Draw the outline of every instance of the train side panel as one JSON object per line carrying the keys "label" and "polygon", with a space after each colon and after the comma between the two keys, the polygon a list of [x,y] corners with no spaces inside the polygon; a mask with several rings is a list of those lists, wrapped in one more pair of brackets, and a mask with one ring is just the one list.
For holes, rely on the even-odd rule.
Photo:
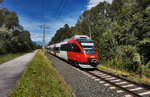
{"label": "train side panel", "polygon": [[61,46],[65,44],[67,44],[67,42],[62,42],[64,43],[60,43],[60,57],[66,60],[68,60],[67,51],[63,50],[61,50]]}
{"label": "train side panel", "polygon": [[67,51],[60,51],[60,57],[66,60],[68,60]]}
{"label": "train side panel", "polygon": [[84,54],[82,48],[81,50],[80,44],[79,46],[76,40],[70,40],[72,41],[68,41],[68,45],[70,43],[71,45],[71,43],[75,45],[80,51],[67,51],[68,59],[76,62],[87,62],[86,55]]}

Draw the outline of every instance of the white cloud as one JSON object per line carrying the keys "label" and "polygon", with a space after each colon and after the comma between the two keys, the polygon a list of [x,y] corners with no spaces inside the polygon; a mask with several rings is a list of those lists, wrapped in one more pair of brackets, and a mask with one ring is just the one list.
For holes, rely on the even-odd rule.
{"label": "white cloud", "polygon": [[94,7],[98,4],[100,3],[98,2],[104,2],[105,1],[111,3],[112,3],[112,0],[89,0],[87,7],[88,10],[92,8],[93,7]]}

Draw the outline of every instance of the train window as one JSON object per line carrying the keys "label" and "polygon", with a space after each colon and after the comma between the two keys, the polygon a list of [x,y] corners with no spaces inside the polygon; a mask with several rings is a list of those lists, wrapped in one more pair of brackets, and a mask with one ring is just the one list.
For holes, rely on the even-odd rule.
{"label": "train window", "polygon": [[81,53],[81,51],[79,47],[75,44],[74,45],[74,51],[80,53]]}
{"label": "train window", "polygon": [[55,47],[54,50],[56,53],[59,53],[59,47]]}
{"label": "train window", "polygon": [[61,44],[60,50],[64,51],[62,50],[64,50],[64,46],[62,45]]}
{"label": "train window", "polygon": [[74,43],[71,43],[71,51],[81,53],[81,51],[79,47]]}
{"label": "train window", "polygon": [[85,39],[77,39],[77,40],[83,49],[86,54],[96,54],[96,48],[93,42],[91,41],[93,40]]}
{"label": "train window", "polygon": [[66,47],[66,51],[72,51],[71,44],[70,43],[65,45]]}
{"label": "train window", "polygon": [[81,51],[79,47],[74,43],[68,43],[70,44],[65,44],[61,45],[60,50],[65,51],[69,51],[81,53]]}
{"label": "train window", "polygon": [[72,43],[69,43],[67,47],[69,48],[67,48],[69,52],[70,51],[73,51],[73,48]]}
{"label": "train window", "polygon": [[60,50],[65,51],[67,51],[67,44],[63,44],[62,46],[61,44]]}

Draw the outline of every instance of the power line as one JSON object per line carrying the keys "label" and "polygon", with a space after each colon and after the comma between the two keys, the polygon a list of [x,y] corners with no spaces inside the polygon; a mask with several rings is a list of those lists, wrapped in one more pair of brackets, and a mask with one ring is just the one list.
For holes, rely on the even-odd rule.
{"label": "power line", "polygon": [[60,8],[61,8],[62,0],[60,0],[58,7],[55,13],[55,15],[52,20],[54,20],[56,17],[58,13]]}
{"label": "power line", "polygon": [[50,30],[52,28],[52,24],[53,24],[55,19],[56,19],[57,15],[60,10],[58,9],[60,9],[63,2],[62,1],[63,0],[60,0],[60,2],[59,3],[56,11],[53,18],[51,19],[52,23],[51,24],[51,26]]}
{"label": "power line", "polygon": [[51,33],[52,25],[53,24],[55,19],[56,19],[58,13],[59,13],[61,6],[63,2],[63,0],[60,0],[60,1],[57,8],[53,18],[51,18],[52,23],[51,21],[50,31]]}
{"label": "power line", "polygon": [[69,0],[66,0],[62,8],[59,12],[54,21],[54,22],[51,26],[52,29],[55,24],[57,20],[63,11]]}
{"label": "power line", "polygon": [[66,1],[63,6],[55,20],[52,26],[54,25],[59,17],[63,11],[68,2],[68,0],[66,0]]}
{"label": "power line", "polygon": [[[58,7],[55,13],[55,15],[52,20],[52,23],[50,27],[50,31],[51,31],[57,20],[62,13],[64,9],[68,2],[68,0],[65,1],[65,3],[62,2],[63,0],[60,0]],[[63,3],[63,6],[61,8],[62,3]],[[43,32],[45,33],[44,30]],[[43,39],[44,41],[44,38]],[[44,42],[43,43],[44,45]]]}

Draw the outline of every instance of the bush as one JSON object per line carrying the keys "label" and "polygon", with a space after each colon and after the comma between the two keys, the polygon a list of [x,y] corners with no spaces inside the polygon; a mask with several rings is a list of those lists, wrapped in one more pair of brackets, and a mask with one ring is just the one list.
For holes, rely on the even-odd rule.
{"label": "bush", "polygon": [[22,49],[20,50],[25,51],[32,51],[32,49],[30,45],[28,44],[30,43],[24,42],[22,45]]}
{"label": "bush", "polygon": [[136,54],[137,50],[138,49],[134,46],[129,45],[125,45],[123,46],[118,46],[116,51],[116,55],[114,59],[113,63],[116,68],[120,69],[124,70],[122,69],[129,71],[136,71],[137,69],[137,65],[135,64],[140,64],[140,56],[137,52]]}
{"label": "bush", "polygon": [[146,65],[149,70],[150,68],[150,61],[148,61]]}
{"label": "bush", "polygon": [[139,54],[138,53],[134,53],[133,58],[133,63],[136,64],[140,65],[141,63],[141,59]]}
{"label": "bush", "polygon": [[133,58],[133,70],[134,72],[138,70],[139,65],[141,65],[141,59],[139,54],[138,53],[134,53]]}
{"label": "bush", "polygon": [[150,78],[150,71],[147,66],[143,65],[140,65],[138,71],[141,77],[142,77],[142,74]]}

